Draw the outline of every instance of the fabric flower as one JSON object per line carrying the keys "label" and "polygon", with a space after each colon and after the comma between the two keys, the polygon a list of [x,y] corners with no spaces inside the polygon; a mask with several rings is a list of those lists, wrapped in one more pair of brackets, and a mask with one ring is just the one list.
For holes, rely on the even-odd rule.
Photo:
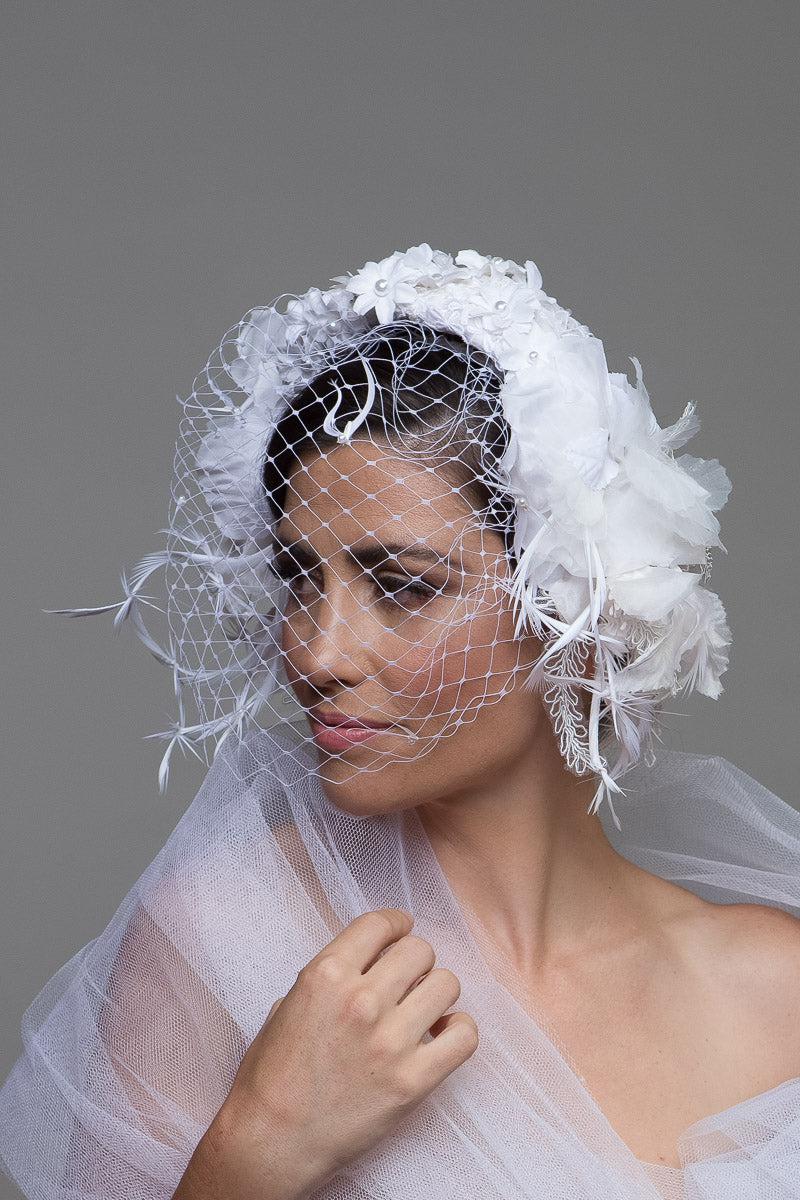
{"label": "fabric flower", "polygon": [[324,348],[328,343],[357,332],[365,326],[364,319],[353,311],[351,298],[344,288],[336,288],[323,292],[312,287],[306,294],[291,301],[287,307],[287,339],[306,353],[312,352],[319,347]]}
{"label": "fabric flower", "polygon": [[481,307],[476,306],[482,325],[487,332],[495,335],[529,331],[533,323],[537,307],[526,287],[513,280],[504,277],[489,281],[481,291]]}
{"label": "fabric flower", "polygon": [[353,305],[354,311],[362,315],[374,308],[379,323],[387,323],[392,320],[398,304],[413,300],[415,284],[426,271],[434,269],[431,248],[424,243],[420,246],[412,248],[404,254],[397,252],[379,262],[368,261],[362,269],[347,280],[346,287],[356,298]]}
{"label": "fabric flower", "polygon": [[525,273],[519,265],[510,260],[505,260],[495,256],[483,256],[472,250],[461,250],[455,255],[455,263],[466,268],[472,278],[483,276],[493,280],[506,277],[510,277],[517,280],[525,278]]}
{"label": "fabric flower", "polygon": [[201,442],[196,452],[196,472],[207,503],[223,536],[234,542],[246,542],[264,530],[263,519],[260,514],[262,491],[260,469],[264,448],[274,421],[273,414],[268,406],[251,405],[246,410],[221,418]]}
{"label": "fabric flower", "polygon": [[266,362],[276,363],[286,352],[288,345],[286,318],[272,307],[258,307],[251,310],[240,322],[236,345],[237,356],[228,366],[230,375],[245,393],[251,392]]}

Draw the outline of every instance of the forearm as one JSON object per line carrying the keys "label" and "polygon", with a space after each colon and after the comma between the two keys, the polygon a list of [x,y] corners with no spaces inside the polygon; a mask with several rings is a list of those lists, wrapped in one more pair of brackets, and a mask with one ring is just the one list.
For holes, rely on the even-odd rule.
{"label": "forearm", "polygon": [[303,1179],[299,1163],[284,1164],[280,1153],[267,1157],[263,1144],[257,1145],[247,1139],[239,1128],[234,1133],[218,1115],[196,1148],[171,1200],[304,1200],[313,1186],[313,1180]]}

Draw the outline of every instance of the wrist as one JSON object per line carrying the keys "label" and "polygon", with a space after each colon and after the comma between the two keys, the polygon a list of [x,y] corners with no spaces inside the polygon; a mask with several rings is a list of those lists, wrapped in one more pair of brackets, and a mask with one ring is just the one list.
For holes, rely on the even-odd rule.
{"label": "wrist", "polygon": [[[218,1112],[197,1149],[198,1160],[195,1169],[196,1178],[205,1180],[208,1192],[202,1194],[202,1200],[286,1200],[302,1200],[324,1180],[323,1173],[317,1170],[287,1132],[273,1127],[266,1121],[255,1123],[242,1113],[232,1101],[227,1101]],[[194,1200],[194,1196],[187,1196],[184,1200]],[[220,1184],[219,1192],[212,1190]]]}

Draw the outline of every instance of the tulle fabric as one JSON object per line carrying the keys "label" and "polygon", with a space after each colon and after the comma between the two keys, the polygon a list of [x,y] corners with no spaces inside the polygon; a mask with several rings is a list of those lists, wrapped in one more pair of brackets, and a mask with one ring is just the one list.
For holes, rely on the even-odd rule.
{"label": "tulle fabric", "polygon": [[[288,992],[300,968],[358,913],[383,906],[408,907],[415,915],[414,932],[429,940],[463,985],[457,1006],[476,1017],[480,1046],[385,1139],[314,1193],[325,1200],[496,1200],[642,1200],[758,1200],[800,1196],[800,1077],[687,1127],[680,1139],[680,1169],[640,1162],[617,1135],[565,1054],[539,1023],[448,883],[415,810],[364,819],[336,810],[281,731],[257,731],[239,744],[223,745],[201,788],[166,843],[120,905],[105,930],[64,964],[30,1004],[22,1020],[23,1051],[0,1092],[0,1163],[30,1200],[163,1200],[172,1195],[201,1136],[227,1095],[243,1053],[260,1028],[275,998]],[[618,804],[622,831],[601,815],[610,841],[633,862],[715,902],[765,902],[800,916],[800,813],[724,758],[661,749],[654,767],[637,766],[626,778],[627,797]]]}

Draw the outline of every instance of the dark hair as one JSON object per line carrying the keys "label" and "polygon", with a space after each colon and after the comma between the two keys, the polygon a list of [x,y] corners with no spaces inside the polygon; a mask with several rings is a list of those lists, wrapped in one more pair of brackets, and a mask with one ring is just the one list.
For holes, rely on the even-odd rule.
{"label": "dark hair", "polygon": [[278,422],[268,445],[261,477],[274,518],[281,517],[287,479],[306,451],[337,444],[336,438],[323,429],[323,421],[331,410],[337,386],[342,396],[335,418],[339,427],[358,413],[367,396],[368,382],[361,358],[367,358],[377,386],[373,405],[355,435],[363,432],[384,439],[408,457],[434,463],[438,455],[442,472],[465,491],[490,528],[495,528],[505,538],[507,553],[511,553],[514,505],[498,471],[499,461],[509,444],[509,431],[498,401],[503,376],[490,358],[455,334],[444,333],[418,321],[400,320],[381,326],[327,354],[330,361],[293,399],[290,407]]}

